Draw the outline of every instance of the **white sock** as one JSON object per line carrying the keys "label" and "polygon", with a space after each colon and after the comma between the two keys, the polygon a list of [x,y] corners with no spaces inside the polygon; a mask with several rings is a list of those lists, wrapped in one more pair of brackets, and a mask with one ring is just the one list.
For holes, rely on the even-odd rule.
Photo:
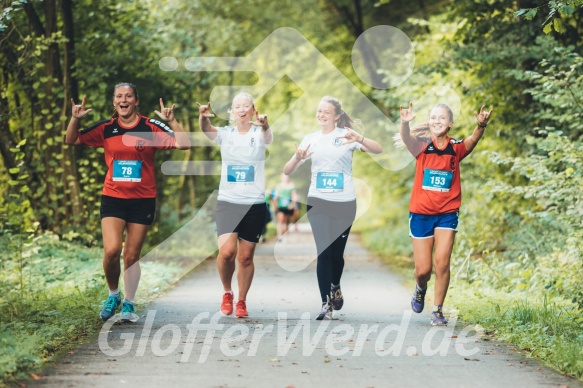
{"label": "white sock", "polygon": [[118,296],[120,295],[119,288],[115,289],[117,290],[109,290],[109,296]]}
{"label": "white sock", "polygon": [[442,306],[440,306],[434,305],[433,307],[433,311],[435,312],[440,311],[442,310]]}

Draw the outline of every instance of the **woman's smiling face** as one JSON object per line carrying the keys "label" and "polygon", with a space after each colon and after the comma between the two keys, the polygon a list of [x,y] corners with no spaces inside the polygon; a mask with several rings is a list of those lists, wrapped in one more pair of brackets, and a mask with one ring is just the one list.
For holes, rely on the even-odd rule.
{"label": "woman's smiling face", "polygon": [[440,107],[436,107],[431,110],[429,120],[429,127],[431,132],[433,136],[438,137],[443,135],[447,133],[453,124],[449,112],[446,108]]}
{"label": "woman's smiling face", "polygon": [[113,103],[114,107],[117,112],[119,117],[126,118],[130,117],[137,112],[137,107],[139,104],[139,100],[137,100],[134,92],[132,88],[128,86],[120,86],[115,89]]}
{"label": "woman's smiling face", "polygon": [[318,106],[316,117],[318,124],[323,127],[330,127],[334,128],[337,121],[340,115],[336,114],[334,105],[326,101],[322,101]]}
{"label": "woman's smiling face", "polygon": [[254,115],[256,111],[254,107],[253,102],[247,97],[243,95],[239,95],[234,98],[232,104],[231,111],[234,118],[236,122],[245,123],[252,121]]}

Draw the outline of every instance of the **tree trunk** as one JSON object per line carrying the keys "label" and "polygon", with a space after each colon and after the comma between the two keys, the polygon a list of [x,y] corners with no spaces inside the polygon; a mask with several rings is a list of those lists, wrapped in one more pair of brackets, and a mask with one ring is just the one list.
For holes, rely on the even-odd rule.
{"label": "tree trunk", "polygon": [[[347,6],[338,5],[335,1],[330,1],[330,5],[338,14],[356,39],[360,37],[365,30],[362,5],[361,0],[353,0],[353,11]],[[382,85],[383,75],[377,74],[377,70],[381,68],[380,61],[375,52],[371,50],[369,45],[359,45],[359,49],[362,54],[364,59],[363,63],[366,68],[368,74],[374,85]]]}
{"label": "tree trunk", "polygon": [[[43,99],[42,107],[50,112],[41,123],[46,129],[45,135],[39,139],[39,144],[44,144],[48,138],[57,139],[61,128],[57,123],[57,119],[53,112],[54,108],[59,105],[54,89],[59,86],[63,79],[60,58],[59,48],[57,43],[53,42],[49,44],[45,59],[45,71],[48,81],[44,83],[46,98]],[[47,145],[44,152],[47,179],[47,193],[49,196],[49,202],[53,208],[53,215],[50,219],[50,228],[57,233],[61,233],[62,220],[66,219],[67,215],[65,199],[59,177],[56,171],[56,166],[51,166],[51,163],[57,154],[61,153],[61,144]],[[57,9],[55,0],[45,0],[44,5],[45,27],[45,38],[50,39],[58,32],[57,19]],[[52,129],[45,127],[49,122],[53,123]]]}
{"label": "tree trunk", "polygon": [[[3,94],[0,94],[0,154],[4,162],[4,165],[7,171],[12,168],[16,167],[17,164],[13,154],[9,149],[16,145],[12,138],[10,128],[8,124],[8,118],[10,114],[9,109],[8,101]],[[5,90],[6,78],[5,76],[0,82],[0,86]],[[10,174],[12,179],[16,179],[17,174]]]}
{"label": "tree trunk", "polygon": [[[64,53],[63,74],[64,98],[61,116],[68,116],[70,104],[69,103],[70,97],[75,101],[79,101],[78,90],[78,83],[76,77],[72,74],[75,67],[75,43],[74,28],[72,14],[72,9],[73,5],[71,0],[61,0],[61,7],[63,22],[64,35],[66,39]],[[61,144],[63,176],[63,185],[65,188],[64,205],[66,218],[75,222],[75,218],[70,216],[70,211],[75,216],[81,215],[83,211],[83,206],[76,164],[75,151],[74,147],[66,146],[63,141]],[[66,130],[67,122],[60,123],[60,131],[63,135]]]}
{"label": "tree trunk", "polygon": [[[421,11],[423,19],[425,20],[429,20],[429,16],[427,10],[424,0],[418,0],[419,7]],[[426,33],[430,33],[431,32],[428,25],[427,24],[424,28]]]}

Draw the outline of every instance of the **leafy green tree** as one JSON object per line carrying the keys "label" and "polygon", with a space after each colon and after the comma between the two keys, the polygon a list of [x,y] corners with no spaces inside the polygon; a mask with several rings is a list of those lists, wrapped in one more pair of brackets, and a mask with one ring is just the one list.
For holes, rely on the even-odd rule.
{"label": "leafy green tree", "polygon": [[566,1],[548,1],[539,6],[534,7],[522,8],[514,13],[515,16],[523,17],[528,20],[532,20],[540,11],[544,12],[547,7],[548,9],[547,19],[543,22],[543,31],[548,34],[554,30],[555,31],[562,34],[567,32],[569,28],[579,29],[581,19],[580,15],[573,17],[573,16],[577,9],[583,5],[583,1],[579,0],[568,0]]}

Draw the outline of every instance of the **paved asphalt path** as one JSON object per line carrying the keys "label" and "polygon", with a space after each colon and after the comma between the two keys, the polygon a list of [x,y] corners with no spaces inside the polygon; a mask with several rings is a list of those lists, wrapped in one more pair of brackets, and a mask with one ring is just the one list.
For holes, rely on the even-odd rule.
{"label": "paved asphalt path", "polygon": [[402,280],[360,246],[356,236],[350,236],[346,252],[346,263],[342,284],[346,304],[333,321],[314,321],[320,305],[315,269],[313,238],[305,226],[299,232],[291,233],[280,242],[273,241],[258,245],[255,262],[255,277],[248,299],[249,319],[222,316],[218,312],[222,291],[214,260],[207,259],[170,290],[142,311],[140,320],[133,324],[104,325],[98,341],[84,345],[73,354],[67,355],[45,372],[40,380],[27,382],[28,386],[84,387],[88,386],[107,387],[133,386],[150,387],[427,387],[583,387],[579,381],[565,377],[518,353],[506,345],[455,322],[455,311],[445,311],[451,322],[447,328],[431,328],[429,307],[421,314],[412,313],[410,307],[411,290],[403,286]]}

